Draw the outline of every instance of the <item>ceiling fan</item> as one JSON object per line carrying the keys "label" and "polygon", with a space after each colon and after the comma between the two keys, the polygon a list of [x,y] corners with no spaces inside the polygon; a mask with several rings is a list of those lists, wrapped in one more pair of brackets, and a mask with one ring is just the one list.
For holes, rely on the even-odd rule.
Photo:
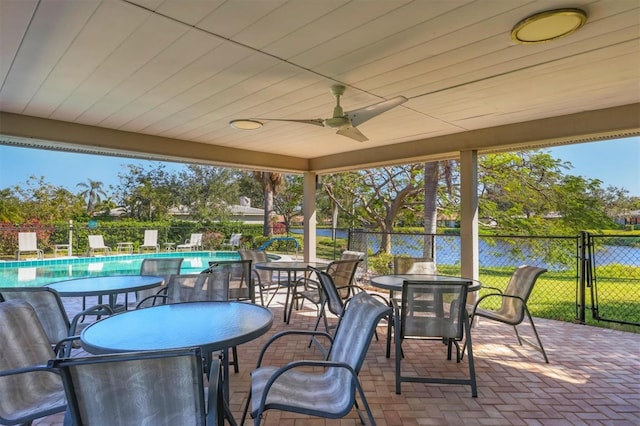
{"label": "ceiling fan", "polygon": [[245,119],[239,119],[230,121],[230,125],[235,128],[245,130],[251,130],[261,128],[264,121],[283,121],[309,124],[336,129],[338,129],[336,133],[340,135],[345,136],[360,142],[368,141],[368,138],[357,129],[357,126],[409,100],[403,96],[398,96],[394,98],[351,111],[344,112],[340,104],[340,98],[343,94],[345,90],[345,86],[336,84],[330,87],[331,92],[336,98],[336,105],[334,109],[332,117],[325,119],[263,119],[259,118]]}

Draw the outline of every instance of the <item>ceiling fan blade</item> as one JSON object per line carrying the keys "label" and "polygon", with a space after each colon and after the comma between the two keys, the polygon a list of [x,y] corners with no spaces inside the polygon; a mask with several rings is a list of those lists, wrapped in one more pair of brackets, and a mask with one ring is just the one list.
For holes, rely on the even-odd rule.
{"label": "ceiling fan blade", "polygon": [[337,131],[336,133],[340,135],[345,136],[360,142],[364,142],[370,140],[356,128],[351,126],[347,127],[344,127]]}
{"label": "ceiling fan blade", "polygon": [[255,120],[262,121],[278,121],[293,122],[305,124],[310,124],[319,126],[324,127],[324,120],[322,119],[257,119]]}
{"label": "ceiling fan blade", "polygon": [[357,126],[372,118],[397,106],[409,100],[403,96],[398,96],[391,99],[359,109],[351,111],[348,111],[344,114],[350,119],[353,126]]}

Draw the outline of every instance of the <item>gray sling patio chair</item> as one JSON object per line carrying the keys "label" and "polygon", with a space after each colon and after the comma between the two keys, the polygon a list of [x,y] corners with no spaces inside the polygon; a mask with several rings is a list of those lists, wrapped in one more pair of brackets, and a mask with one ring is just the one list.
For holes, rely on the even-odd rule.
{"label": "gray sling patio chair", "polygon": [[48,367],[61,371],[69,407],[70,417],[74,425],[109,426],[128,426],[151,425],[157,426],[194,425],[222,425],[224,411],[219,376],[219,360],[213,360],[208,381],[208,394],[205,394],[202,359],[199,347],[175,350],[136,352],[68,359],[51,360]]}
{"label": "gray sling patio chair", "polygon": [[[27,302],[33,307],[40,322],[49,340],[50,345],[53,347],[65,338],[79,334],[84,325],[79,322],[82,317],[89,315],[98,317],[104,315],[110,315],[114,313],[108,304],[101,304],[89,307],[78,313],[70,320],[59,295],[55,290],[47,287],[11,287],[9,288],[0,288],[0,301],[17,300],[22,300]],[[78,340],[69,342],[63,347],[59,347],[66,356],[70,355],[71,347],[80,348]]]}
{"label": "gray sling patio chair", "polygon": [[[425,257],[394,256],[393,261],[393,273],[398,275],[407,274],[436,274],[437,272],[436,265],[433,258]],[[390,358],[393,322],[389,321],[387,325],[387,336],[386,357]],[[389,293],[389,297],[394,300],[394,297],[399,305],[401,302],[401,297],[391,290]],[[432,295],[423,295],[423,298],[430,298]],[[427,299],[423,303],[430,303]]]}
{"label": "gray sling patio chair", "polygon": [[[355,407],[364,425],[365,421],[356,401],[357,394],[367,415],[369,424],[374,425],[375,421],[358,378],[358,374],[363,363],[376,327],[381,318],[391,313],[391,308],[379,298],[364,292],[355,295],[348,303],[340,320],[334,338],[325,332],[307,330],[287,331],[274,335],[261,350],[256,368],[251,374],[251,387],[243,412],[241,424],[243,424],[250,404],[255,426],[260,425],[262,414],[267,410],[274,409],[333,419],[342,418]],[[332,342],[329,353],[326,360],[308,360],[294,361],[282,367],[266,367],[261,365],[265,353],[273,342],[287,335],[323,336]],[[308,366],[325,367],[322,371],[310,372]]]}
{"label": "gray sling patio chair", "polygon": [[164,284],[159,288],[154,288],[146,290],[136,291],[136,302],[139,308],[142,300],[146,300],[151,304],[153,299],[149,299],[149,296],[164,292],[169,276],[176,274],[180,274],[181,265],[184,259],[182,258],[147,258],[142,260],[140,271],[140,275],[154,275],[164,277]]}
{"label": "gray sling patio chair", "polygon": [[37,259],[43,259],[44,257],[43,250],[39,249],[37,245],[37,236],[36,232],[18,232],[18,249],[16,253],[16,259],[19,260],[22,253],[32,253],[36,255]]}
{"label": "gray sling patio chair", "polygon": [[[260,250],[254,250],[242,249],[237,251],[243,260],[252,260],[252,274],[259,291],[261,303],[264,306],[268,307],[275,296],[277,291],[282,288],[286,288],[287,278],[280,278],[280,275],[274,275],[271,271],[255,269],[255,265],[258,263],[268,262],[268,257],[267,252]],[[273,294],[269,298],[269,292],[273,290]],[[265,305],[265,293],[266,295],[267,302]]]}
{"label": "gray sling patio chair", "polygon": [[[401,382],[412,382],[471,385],[472,397],[477,397],[477,390],[469,321],[466,309],[466,300],[469,283],[441,283],[414,281],[405,280],[403,284],[402,298],[399,307],[396,300],[392,299],[394,305],[395,337],[396,394],[401,394]],[[468,352],[469,378],[459,378],[403,376],[401,365],[406,355],[403,351],[402,344],[404,340],[426,340],[445,341],[456,346],[458,364],[462,359],[459,343],[465,336]],[[426,305],[420,300],[426,295],[430,295],[435,303]]]}
{"label": "gray sling patio chair", "polygon": [[65,411],[67,405],[62,380],[57,371],[46,368],[48,360],[55,358],[54,351],[33,307],[24,300],[11,300],[0,303],[0,346],[2,355],[0,357],[0,424],[9,425],[30,424],[32,420]]}
{"label": "gray sling patio chair", "polygon": [[214,270],[223,270],[229,274],[229,300],[248,301],[255,304],[255,288],[252,270],[252,259],[236,260],[212,261],[209,262],[209,268],[202,272],[210,272]]}
{"label": "gray sling patio chair", "polygon": [[[152,299],[151,305],[181,303],[195,301],[227,301],[229,292],[229,272],[225,270],[213,270],[207,273],[195,274],[171,275],[169,276],[164,294],[158,294],[152,295],[140,302],[138,307],[142,307],[147,306],[147,300]],[[239,370],[237,347],[233,345],[232,350],[233,360],[229,364],[234,366],[234,372],[238,374]],[[208,358],[211,354],[205,354]]]}
{"label": "gray sling patio chair", "polygon": [[[472,309],[470,317],[472,322],[477,317],[489,319],[513,326],[519,345],[525,343],[532,347],[542,354],[546,363],[549,361],[528,308],[527,303],[538,277],[548,270],[533,266],[524,265],[516,268],[504,291],[493,287],[483,286],[483,289],[489,289],[491,293],[482,295],[476,302]],[[536,344],[520,335],[516,327],[524,321],[525,313],[528,318],[538,344]],[[481,303],[487,305],[487,302],[497,301],[500,305],[494,310],[480,308]]]}
{"label": "gray sling patio chair", "polygon": [[[339,272],[345,272],[347,265],[353,272],[361,260],[346,260],[344,261],[335,261],[330,263],[326,271],[323,271],[310,267],[307,276],[299,279],[297,284],[304,286],[305,290],[296,292],[296,297],[300,299],[307,300],[315,304],[318,311],[314,330],[318,329],[321,320],[323,320],[325,331],[329,332],[334,327],[328,323],[326,310],[332,314],[339,318],[343,312],[345,301],[341,294],[355,294],[365,290],[361,287],[349,284],[345,286],[338,286],[332,273]],[[336,276],[344,282],[350,282],[349,274],[345,274],[338,273]]]}

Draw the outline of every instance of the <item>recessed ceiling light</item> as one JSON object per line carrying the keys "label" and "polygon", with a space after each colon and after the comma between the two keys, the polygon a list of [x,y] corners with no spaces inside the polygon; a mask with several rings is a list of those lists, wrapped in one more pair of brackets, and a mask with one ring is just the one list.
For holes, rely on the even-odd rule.
{"label": "recessed ceiling light", "polygon": [[230,126],[236,129],[245,130],[254,130],[262,127],[263,123],[259,121],[250,119],[238,119],[230,121]]}
{"label": "recessed ceiling light", "polygon": [[526,44],[541,43],[556,39],[570,34],[578,30],[586,22],[587,16],[585,12],[579,9],[571,8],[566,8],[541,12],[526,18],[521,21],[512,29],[511,34],[513,40],[519,43]]}

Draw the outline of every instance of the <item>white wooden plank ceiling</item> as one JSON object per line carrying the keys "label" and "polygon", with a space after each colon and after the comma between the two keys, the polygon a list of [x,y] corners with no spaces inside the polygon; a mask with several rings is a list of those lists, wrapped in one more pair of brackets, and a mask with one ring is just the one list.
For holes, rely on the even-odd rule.
{"label": "white wooden plank ceiling", "polygon": [[[246,150],[313,161],[351,152],[433,138],[432,155],[450,150],[438,138],[494,127],[640,103],[640,0],[523,1],[519,0],[322,0],[0,0],[0,112],[175,139],[172,143],[194,142],[234,150]],[[335,134],[332,129],[287,122],[269,122],[256,131],[238,131],[227,124],[234,118],[330,118],[335,102],[328,88],[337,82],[348,87],[340,102],[347,111],[401,95],[409,101],[357,127],[371,140],[362,143]],[[588,22],[578,32],[552,42],[534,45],[515,44],[509,34],[515,23],[534,13],[561,7],[579,7],[588,14]],[[0,124],[0,134],[11,135],[7,114]],[[245,164],[254,164],[248,155]]]}

